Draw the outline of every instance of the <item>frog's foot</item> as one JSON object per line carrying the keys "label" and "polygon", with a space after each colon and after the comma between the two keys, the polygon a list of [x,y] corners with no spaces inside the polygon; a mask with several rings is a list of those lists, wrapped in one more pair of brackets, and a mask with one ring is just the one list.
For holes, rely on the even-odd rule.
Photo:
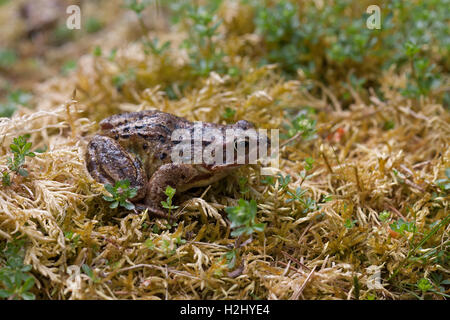
{"label": "frog's foot", "polygon": [[97,181],[104,184],[108,183],[114,185],[116,181],[129,180],[131,188],[136,188],[138,192],[133,201],[139,200],[145,197],[145,187],[146,175],[139,160],[129,153],[112,138],[96,134],[90,142],[87,149],[86,160],[86,166],[92,177]]}

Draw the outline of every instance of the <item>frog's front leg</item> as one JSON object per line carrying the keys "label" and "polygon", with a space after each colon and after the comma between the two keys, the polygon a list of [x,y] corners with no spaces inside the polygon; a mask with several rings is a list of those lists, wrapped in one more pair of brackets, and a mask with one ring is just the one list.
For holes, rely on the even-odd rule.
{"label": "frog's front leg", "polygon": [[178,191],[185,191],[187,186],[194,180],[199,177],[199,173],[197,169],[191,165],[185,164],[179,164],[169,163],[162,166],[153,174],[148,183],[147,189],[147,193],[145,201],[146,206],[154,209],[153,212],[159,215],[163,214],[167,215],[161,205],[161,201],[165,201],[167,197],[165,193],[167,186],[170,186]]}
{"label": "frog's front leg", "polygon": [[87,168],[93,178],[101,183],[106,184],[108,183],[114,185],[116,181],[126,180],[130,180],[130,187],[138,189],[137,195],[131,200],[134,202],[143,199],[146,193],[145,184],[147,180],[146,175],[142,167],[141,161],[128,152],[113,139],[105,136],[97,135],[90,141],[87,150],[87,154],[86,158]]}

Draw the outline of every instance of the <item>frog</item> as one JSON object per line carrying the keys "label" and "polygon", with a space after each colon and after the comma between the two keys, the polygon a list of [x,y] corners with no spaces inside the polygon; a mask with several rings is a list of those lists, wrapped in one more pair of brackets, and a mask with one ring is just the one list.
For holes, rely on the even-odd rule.
{"label": "frog", "polygon": [[[100,131],[89,140],[86,153],[86,166],[92,178],[100,183],[113,185],[118,181],[128,180],[131,188],[137,189],[136,196],[129,200],[135,204],[138,210],[147,209],[149,213],[166,219],[167,215],[160,202],[166,200],[165,190],[169,186],[175,189],[177,193],[182,193],[192,188],[208,186],[222,179],[238,168],[249,163],[248,153],[252,151],[246,139],[245,144],[245,160],[238,162],[236,156],[223,162],[213,161],[189,162],[173,161],[172,153],[179,143],[185,141],[173,139],[174,130],[184,130],[191,134],[187,138],[192,140],[195,135],[195,127],[200,122],[192,122],[182,117],[157,110],[144,110],[113,115],[99,122]],[[225,136],[228,129],[239,130],[246,130],[255,128],[251,122],[244,120],[240,120],[233,124],[222,124],[201,122],[201,133],[206,136],[211,132],[213,136],[219,134]],[[205,148],[212,143],[221,143],[224,151],[229,144],[229,139],[213,139],[209,141],[201,141],[200,148]],[[237,140],[236,136],[232,142],[236,149]]]}

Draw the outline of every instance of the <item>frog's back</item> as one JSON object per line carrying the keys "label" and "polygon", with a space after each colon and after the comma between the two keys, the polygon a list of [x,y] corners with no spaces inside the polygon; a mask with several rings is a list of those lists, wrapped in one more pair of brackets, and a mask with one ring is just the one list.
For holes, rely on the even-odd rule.
{"label": "frog's back", "polygon": [[163,112],[155,110],[145,110],[145,111],[125,113],[114,115],[105,119],[100,122],[101,134],[112,138],[129,151],[139,156],[148,175],[151,174],[160,166],[171,161],[170,158],[171,151],[174,144],[171,140],[172,133],[175,129],[182,128],[189,128],[191,123],[185,119]]}

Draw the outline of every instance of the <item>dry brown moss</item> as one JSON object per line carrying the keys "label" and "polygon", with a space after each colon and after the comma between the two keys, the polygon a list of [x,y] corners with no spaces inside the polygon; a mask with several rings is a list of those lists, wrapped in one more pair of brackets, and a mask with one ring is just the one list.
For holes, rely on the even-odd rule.
{"label": "dry brown moss", "polygon": [[[33,266],[33,274],[38,282],[34,291],[40,299],[347,299],[355,297],[355,276],[360,284],[360,299],[374,294],[379,299],[411,298],[397,287],[404,283],[415,284],[419,278],[437,270],[449,276],[449,266],[430,261],[405,264],[413,237],[422,237],[430,231],[430,224],[448,217],[448,198],[435,196],[439,191],[434,183],[450,165],[449,138],[450,115],[442,106],[426,99],[416,102],[404,98],[396,90],[404,85],[404,78],[389,71],[384,75],[382,91],[386,102],[382,102],[373,92],[367,92],[371,101],[366,103],[353,91],[354,104],[344,111],[332,92],[322,87],[322,98],[313,97],[306,89],[308,81],[301,76],[291,81],[283,80],[275,66],[252,68],[247,61],[242,62],[243,76],[237,80],[212,73],[207,79],[198,78],[192,86],[184,90],[180,100],[170,100],[163,90],[166,83],[189,76],[181,72],[185,63],[182,52],[171,52],[175,65],[159,58],[145,56],[139,44],[125,45],[118,51],[115,62],[90,56],[79,58],[77,71],[68,78],[55,78],[35,88],[35,110],[22,109],[10,120],[0,119],[0,172],[5,169],[12,138],[29,132],[34,147],[48,146],[48,151],[28,160],[29,178],[16,178],[11,187],[0,187],[0,236],[8,242],[15,237],[27,237],[25,262]],[[234,120],[246,119],[263,128],[280,128],[286,121],[285,108],[300,112],[306,105],[316,108],[318,138],[311,141],[297,139],[281,148],[280,174],[293,177],[288,189],[293,190],[300,185],[308,190],[308,196],[319,203],[323,196],[332,195],[332,200],[305,214],[299,202],[286,203],[286,190],[261,183],[258,168],[248,167],[209,188],[182,195],[177,227],[168,231],[164,220],[109,209],[101,196],[105,189],[90,178],[85,168],[84,151],[88,138],[96,129],[95,122],[114,113],[155,108],[194,120],[220,122],[227,107],[236,109]],[[234,243],[225,219],[224,207],[235,204],[239,197],[238,175],[247,176],[250,187],[249,198],[257,199],[259,220],[266,223],[266,230],[240,250],[236,267],[240,272],[229,273],[224,255]],[[399,218],[416,222],[417,233],[406,232],[403,236],[392,232],[387,222],[380,222],[379,213],[388,209],[392,214],[391,223]],[[449,228],[448,224],[433,235],[417,253],[422,254],[433,249],[448,250]],[[119,90],[113,86],[113,77],[127,68],[136,70],[136,80],[128,82]],[[315,159],[312,177],[302,182],[300,175],[306,156]],[[89,265],[95,275],[94,281],[82,269],[83,264]],[[389,119],[397,125],[391,130],[382,129]],[[67,239],[66,231],[79,236],[77,241]],[[352,229],[344,226],[347,220],[356,220]],[[374,275],[381,271],[381,283],[374,282]],[[398,272],[394,278],[387,281],[394,272]],[[76,96],[71,100],[75,88]]]}

